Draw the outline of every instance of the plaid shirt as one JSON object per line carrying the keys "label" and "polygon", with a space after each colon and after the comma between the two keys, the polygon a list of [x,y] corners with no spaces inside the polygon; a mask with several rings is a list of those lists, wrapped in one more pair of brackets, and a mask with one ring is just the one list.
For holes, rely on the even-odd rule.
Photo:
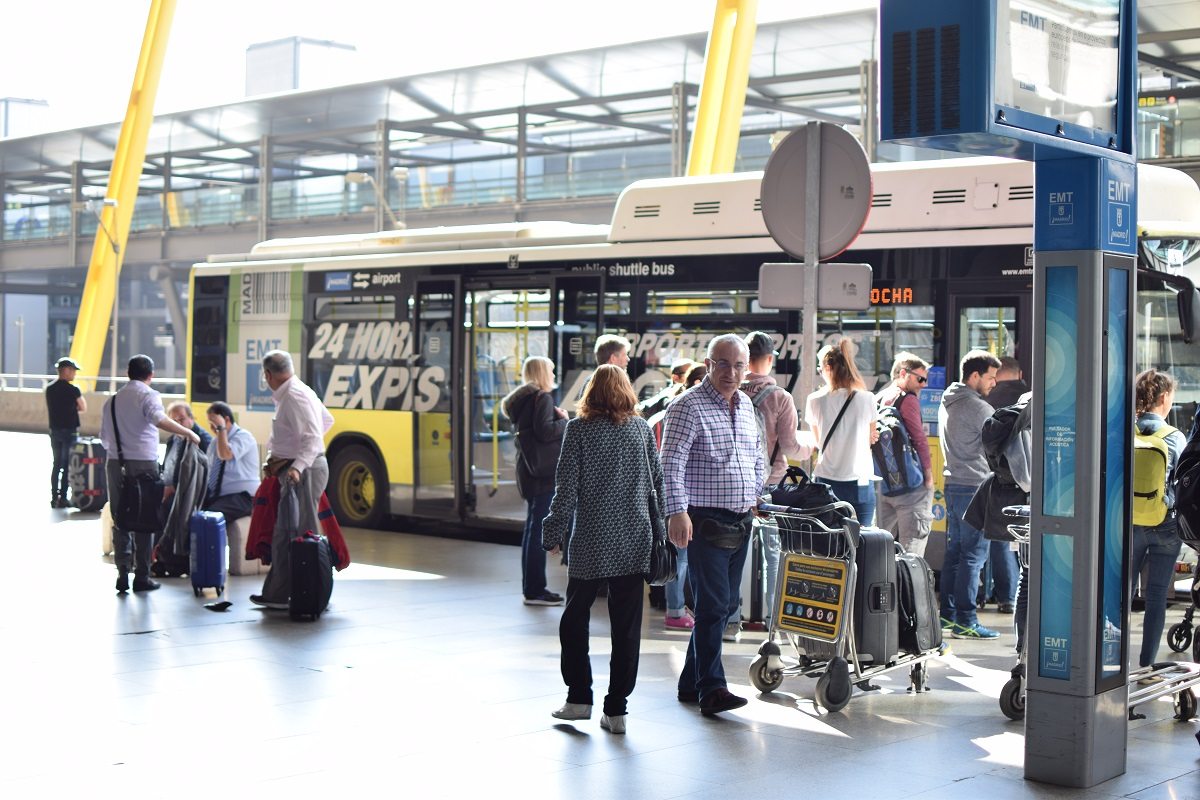
{"label": "plaid shirt", "polygon": [[706,378],[700,385],[682,395],[669,406],[666,414],[661,451],[665,486],[665,513],[669,515],[685,511],[690,506],[713,507],[742,513],[756,506],[765,478],[765,457],[752,402],[740,390],[733,396],[733,407]]}

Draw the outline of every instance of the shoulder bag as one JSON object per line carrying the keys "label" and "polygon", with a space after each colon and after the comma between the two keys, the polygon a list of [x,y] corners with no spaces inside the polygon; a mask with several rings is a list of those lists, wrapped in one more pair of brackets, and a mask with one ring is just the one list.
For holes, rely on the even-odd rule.
{"label": "shoulder bag", "polygon": [[112,514],[116,527],[126,532],[152,533],[162,530],[162,512],[164,484],[158,473],[144,473],[131,475],[126,472],[115,408],[116,394],[109,403],[121,474],[120,485],[120,503],[114,506]]}
{"label": "shoulder bag", "polygon": [[650,571],[645,578],[650,586],[663,586],[677,579],[678,567],[678,555],[675,545],[667,538],[666,523],[660,513],[660,506],[657,493],[653,481],[653,474],[645,444],[643,444],[643,453],[649,485],[648,506],[652,532],[652,542],[650,564]]}

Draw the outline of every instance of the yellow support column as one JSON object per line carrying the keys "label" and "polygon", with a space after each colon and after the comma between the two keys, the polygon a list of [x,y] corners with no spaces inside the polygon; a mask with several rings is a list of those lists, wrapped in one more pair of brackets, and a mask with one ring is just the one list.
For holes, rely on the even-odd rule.
{"label": "yellow support column", "polygon": [[121,130],[114,158],[96,237],[93,246],[70,355],[79,365],[84,376],[100,375],[107,329],[111,317],[121,265],[136,203],[156,97],[176,2],[172,0],[152,0],[127,111]]}
{"label": "yellow support column", "polygon": [[691,176],[731,172],[735,160],[756,28],[757,0],[717,0],[713,25],[706,48],[706,61],[688,159],[687,174]]}

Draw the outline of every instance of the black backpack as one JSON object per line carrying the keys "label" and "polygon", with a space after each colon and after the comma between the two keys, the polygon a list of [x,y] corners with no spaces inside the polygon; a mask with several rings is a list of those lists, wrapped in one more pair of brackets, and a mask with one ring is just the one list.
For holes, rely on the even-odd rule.
{"label": "black backpack", "polygon": [[982,431],[982,443],[986,460],[997,481],[1007,486],[1016,484],[1004,452],[1010,440],[1014,436],[1017,422],[1023,408],[1019,403],[996,409],[984,423]]}
{"label": "black backpack", "polygon": [[1177,513],[1178,533],[1183,542],[1195,550],[1200,550],[1200,436],[1189,440],[1181,454],[1174,472],[1175,508]]}

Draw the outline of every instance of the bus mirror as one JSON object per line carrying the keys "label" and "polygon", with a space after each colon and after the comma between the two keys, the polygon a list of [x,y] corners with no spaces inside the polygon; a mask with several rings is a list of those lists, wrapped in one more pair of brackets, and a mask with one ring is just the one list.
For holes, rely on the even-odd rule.
{"label": "bus mirror", "polygon": [[1183,338],[1185,343],[1191,343],[1200,339],[1200,290],[1190,286],[1177,292],[1178,314]]}

